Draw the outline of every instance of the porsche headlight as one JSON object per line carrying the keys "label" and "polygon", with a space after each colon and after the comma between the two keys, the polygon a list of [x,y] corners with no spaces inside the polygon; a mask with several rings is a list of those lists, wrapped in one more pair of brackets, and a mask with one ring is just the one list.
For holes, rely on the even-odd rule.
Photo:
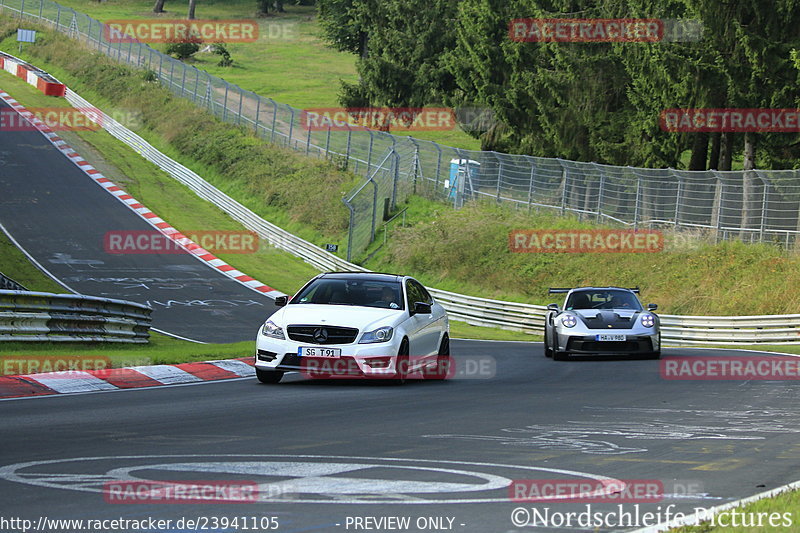
{"label": "porsche headlight", "polygon": [[390,341],[393,335],[393,327],[383,327],[372,331],[364,333],[364,334],[358,344],[376,343],[380,343]]}
{"label": "porsche headlight", "polygon": [[277,326],[275,323],[268,319],[262,327],[261,331],[263,335],[274,338],[281,339],[285,339],[284,333],[282,328]]}
{"label": "porsche headlight", "polygon": [[574,327],[577,323],[577,319],[574,315],[568,314],[562,317],[561,321],[564,326],[568,328],[570,328]]}
{"label": "porsche headlight", "polygon": [[641,315],[641,324],[645,327],[650,328],[654,327],[655,323],[655,316],[649,313],[645,313]]}

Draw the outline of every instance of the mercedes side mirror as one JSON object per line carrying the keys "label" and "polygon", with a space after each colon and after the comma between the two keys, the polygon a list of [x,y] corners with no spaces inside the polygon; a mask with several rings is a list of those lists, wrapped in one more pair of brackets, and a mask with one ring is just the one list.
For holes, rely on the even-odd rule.
{"label": "mercedes side mirror", "polygon": [[274,302],[277,307],[281,307],[287,305],[288,301],[288,296],[283,295],[285,296],[280,296],[275,298]]}
{"label": "mercedes side mirror", "polygon": [[432,312],[431,305],[423,302],[414,302],[414,314],[431,314]]}

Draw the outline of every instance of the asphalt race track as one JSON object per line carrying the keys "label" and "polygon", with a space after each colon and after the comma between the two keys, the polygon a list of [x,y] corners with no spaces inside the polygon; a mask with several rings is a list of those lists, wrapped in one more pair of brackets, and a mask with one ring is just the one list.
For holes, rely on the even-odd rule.
{"label": "asphalt race track", "polygon": [[[544,358],[541,344],[457,341],[451,344],[459,365],[459,376],[446,382],[415,381],[399,387],[380,382],[307,380],[290,374],[279,385],[262,385],[252,378],[200,385],[4,401],[0,402],[0,417],[4,422],[0,468],[0,502],[20,518],[131,519],[277,518],[280,531],[465,531],[483,533],[515,531],[586,531],[578,527],[516,527],[511,512],[520,507],[552,512],[613,511],[621,504],[626,512],[635,513],[636,503],[516,503],[509,500],[508,482],[521,479],[570,480],[603,476],[623,480],[660,480],[666,494],[660,503],[639,503],[641,513],[674,506],[672,513],[717,505],[795,481],[800,463],[798,392],[792,381],[670,381],[660,378],[659,361],[622,359],[554,361]],[[105,482],[136,480],[217,480],[258,483],[261,501],[243,504],[121,504],[105,502],[102,492]],[[712,355],[735,357],[743,353],[719,350],[665,349],[665,357]],[[409,516],[411,525],[405,529],[387,527],[396,523],[367,521]],[[213,531],[233,531],[237,528],[219,526]],[[597,531],[632,530],[629,526]]]}
{"label": "asphalt race track", "polygon": [[[0,222],[21,247],[59,280],[78,293],[123,299],[148,304],[154,308],[153,328],[201,341],[223,343],[254,339],[258,327],[275,309],[272,299],[234,281],[185,253],[157,254],[110,254],[104,250],[104,236],[109,231],[155,231],[147,222],[99,186],[37,131],[18,131],[0,130]],[[0,102],[0,109],[11,108]]]}

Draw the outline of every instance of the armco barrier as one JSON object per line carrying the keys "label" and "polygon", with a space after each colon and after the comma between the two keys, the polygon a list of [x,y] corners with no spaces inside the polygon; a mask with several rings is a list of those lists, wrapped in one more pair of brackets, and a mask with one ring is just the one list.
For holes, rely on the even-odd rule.
{"label": "armco barrier", "polygon": [[90,296],[21,291],[0,290],[0,342],[23,342],[30,341],[140,343],[148,343],[152,308],[134,302]]}
{"label": "armco barrier", "polygon": [[[268,222],[206,181],[194,172],[164,155],[139,136],[126,128],[68,88],[65,97],[75,108],[92,109],[97,112],[103,128],[190,189],[200,197],[211,202],[272,245],[289,252],[322,271],[342,270],[355,271],[367,271],[363,267],[349,262]],[[800,315],[729,317],[700,317],[661,315],[662,324],[662,339],[665,344],[800,344]],[[510,302],[463,295],[431,288],[431,293],[447,310],[451,317],[472,325],[495,327],[541,335],[547,310],[545,306]]]}
{"label": "armco barrier", "polygon": [[51,96],[64,97],[66,89],[65,85],[44,71],[33,66],[22,60],[4,52],[0,52],[0,67],[12,74],[24,80],[29,84],[37,88],[46,95]]}

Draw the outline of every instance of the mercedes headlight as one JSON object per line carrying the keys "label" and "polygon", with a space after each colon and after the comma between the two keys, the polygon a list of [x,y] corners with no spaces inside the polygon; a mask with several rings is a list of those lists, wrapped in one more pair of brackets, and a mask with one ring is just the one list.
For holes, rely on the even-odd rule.
{"label": "mercedes headlight", "polygon": [[275,323],[268,319],[262,327],[262,334],[269,337],[280,339],[285,339],[284,333],[282,328],[277,326]]}
{"label": "mercedes headlight", "polygon": [[645,313],[641,315],[641,324],[645,327],[650,328],[654,327],[655,323],[655,316],[649,313]]}
{"label": "mercedes headlight", "polygon": [[568,314],[563,316],[561,320],[563,325],[568,328],[570,328],[574,327],[577,323],[577,319],[574,315]]}
{"label": "mercedes headlight", "polygon": [[364,333],[364,334],[358,344],[376,343],[380,343],[390,341],[393,335],[393,327],[382,327],[372,331],[368,332]]}

